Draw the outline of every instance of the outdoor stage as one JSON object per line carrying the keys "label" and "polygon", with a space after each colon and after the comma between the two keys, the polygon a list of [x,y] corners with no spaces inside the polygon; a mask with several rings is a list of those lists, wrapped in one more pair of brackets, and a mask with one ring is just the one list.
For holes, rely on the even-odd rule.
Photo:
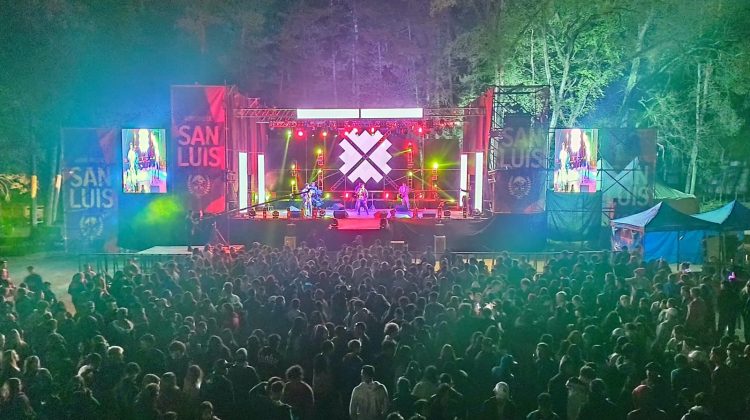
{"label": "outdoor stage", "polygon": [[430,247],[434,249],[436,236],[445,236],[446,250],[455,250],[481,252],[514,249],[526,251],[540,250],[545,246],[546,214],[520,215],[516,214],[494,215],[488,218],[463,218],[460,211],[451,211],[450,217],[436,218],[436,210],[420,210],[417,219],[410,213],[397,213],[393,217],[390,213],[386,219],[376,218],[374,214],[357,216],[353,210],[347,210],[347,218],[335,219],[330,209],[323,218],[288,219],[285,212],[279,212],[279,219],[257,217],[262,213],[257,213],[255,218],[228,218],[217,222],[217,227],[227,243],[250,246],[254,241],[276,247],[283,246],[288,238],[293,237],[298,246],[303,242],[310,246],[316,246],[321,240],[329,250],[336,250],[353,242],[360,235],[366,247],[378,241],[386,245],[392,241],[405,241],[412,251],[421,251]]}

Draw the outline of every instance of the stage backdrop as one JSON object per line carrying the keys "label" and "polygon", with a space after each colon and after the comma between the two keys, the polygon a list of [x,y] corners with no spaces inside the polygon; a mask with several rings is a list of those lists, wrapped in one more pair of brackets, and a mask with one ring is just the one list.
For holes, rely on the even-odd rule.
{"label": "stage backdrop", "polygon": [[121,177],[119,157],[120,131],[116,129],[62,129],[63,156],[62,171],[64,179],[63,192],[66,247],[68,251],[83,252],[102,252],[115,250],[117,246],[118,218],[118,192],[121,187]]}
{"label": "stage backdrop", "polygon": [[173,175],[175,181],[169,186],[174,194],[181,196],[187,208],[196,211],[201,210],[208,213],[219,213],[225,210],[226,202],[225,191],[227,115],[226,108],[226,96],[227,88],[223,86],[172,86],[171,96],[172,104],[172,139],[171,143]]}
{"label": "stage backdrop", "polygon": [[545,212],[547,152],[547,131],[537,128],[530,128],[528,124],[523,124],[524,119],[519,118],[517,123],[513,119],[506,121],[498,147],[495,177],[495,194],[493,212],[498,213],[523,213],[527,214]]}

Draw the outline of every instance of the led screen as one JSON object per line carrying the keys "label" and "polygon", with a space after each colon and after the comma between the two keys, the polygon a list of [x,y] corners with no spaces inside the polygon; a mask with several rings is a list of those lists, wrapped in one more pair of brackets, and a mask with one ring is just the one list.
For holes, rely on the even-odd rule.
{"label": "led screen", "polygon": [[165,135],[165,129],[134,128],[136,129],[122,129],[122,140],[121,144],[122,150],[123,193],[167,193],[167,171]]}

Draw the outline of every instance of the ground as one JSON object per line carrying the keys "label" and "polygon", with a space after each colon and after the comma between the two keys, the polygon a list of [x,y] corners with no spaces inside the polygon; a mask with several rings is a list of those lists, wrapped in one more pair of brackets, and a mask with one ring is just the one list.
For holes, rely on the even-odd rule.
{"label": "ground", "polygon": [[43,277],[44,281],[49,281],[52,285],[52,291],[56,294],[57,298],[65,303],[69,310],[73,310],[70,297],[67,292],[68,285],[73,274],[78,271],[78,260],[76,256],[67,255],[61,252],[55,253],[38,253],[21,256],[7,257],[11,277],[16,284],[19,284],[27,274],[26,267],[31,265],[35,267],[35,271]]}

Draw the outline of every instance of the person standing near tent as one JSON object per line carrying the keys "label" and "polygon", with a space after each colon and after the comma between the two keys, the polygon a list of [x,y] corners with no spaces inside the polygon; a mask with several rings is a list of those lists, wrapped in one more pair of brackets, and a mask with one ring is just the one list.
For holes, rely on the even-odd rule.
{"label": "person standing near tent", "polygon": [[708,313],[707,312],[707,306],[701,295],[701,291],[700,287],[694,287],[690,289],[690,300],[685,321],[685,327],[688,335],[694,338],[700,342],[702,342],[705,337],[705,332],[707,324]]}

